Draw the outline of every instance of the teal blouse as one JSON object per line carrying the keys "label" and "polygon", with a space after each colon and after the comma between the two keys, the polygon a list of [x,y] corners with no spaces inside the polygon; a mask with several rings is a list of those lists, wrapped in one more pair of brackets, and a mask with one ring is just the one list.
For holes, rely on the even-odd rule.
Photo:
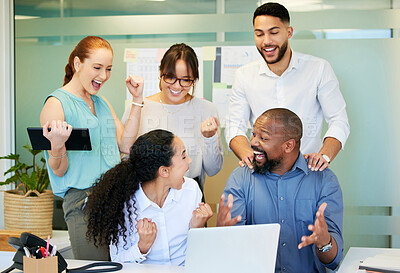
{"label": "teal blouse", "polygon": [[[55,97],[61,102],[63,109],[66,122],[74,128],[89,128],[92,151],[67,151],[68,161],[68,169],[62,178],[55,175],[47,163],[51,186],[54,194],[63,198],[70,188],[83,189],[90,188],[99,176],[120,162],[120,155],[116,135],[116,129],[113,117],[110,108],[104,99],[93,94],[92,97],[97,117],[90,111],[83,99],[72,94],[62,89],[58,89],[48,96],[46,100],[50,97]],[[48,162],[49,154],[45,151],[46,162]]]}

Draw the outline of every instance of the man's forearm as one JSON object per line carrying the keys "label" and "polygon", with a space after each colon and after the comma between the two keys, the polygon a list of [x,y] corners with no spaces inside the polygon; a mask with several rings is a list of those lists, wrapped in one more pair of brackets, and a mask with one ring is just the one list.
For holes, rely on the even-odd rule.
{"label": "man's forearm", "polygon": [[319,154],[323,154],[328,156],[331,162],[335,157],[336,157],[340,150],[342,146],[341,142],[335,138],[331,137],[326,137],[328,138],[325,138],[323,146],[319,152]]}
{"label": "man's forearm", "polygon": [[338,250],[336,241],[332,235],[332,247],[329,251],[325,252],[320,252],[318,249],[316,250],[318,258],[319,258],[322,263],[327,264],[331,263],[335,258],[336,258]]}
{"label": "man's forearm", "polygon": [[232,150],[237,157],[241,160],[243,160],[243,159],[247,154],[252,153],[252,148],[251,150],[250,144],[247,138],[247,137],[240,135],[235,137],[230,141],[229,145]]}

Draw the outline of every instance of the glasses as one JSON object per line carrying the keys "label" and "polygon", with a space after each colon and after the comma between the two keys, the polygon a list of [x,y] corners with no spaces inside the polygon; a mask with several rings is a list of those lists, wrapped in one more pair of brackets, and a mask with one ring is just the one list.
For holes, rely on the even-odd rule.
{"label": "glasses", "polygon": [[193,85],[194,81],[194,80],[184,78],[180,79],[177,78],[173,76],[167,74],[163,74],[162,77],[165,83],[166,82],[168,84],[175,84],[176,81],[178,81],[181,87],[189,87]]}

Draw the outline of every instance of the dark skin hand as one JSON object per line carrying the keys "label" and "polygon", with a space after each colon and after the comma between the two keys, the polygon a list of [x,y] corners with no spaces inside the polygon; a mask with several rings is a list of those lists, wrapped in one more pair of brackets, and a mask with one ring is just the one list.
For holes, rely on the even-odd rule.
{"label": "dark skin hand", "polygon": [[233,198],[232,194],[228,194],[228,199],[226,205],[225,204],[225,197],[224,193],[221,197],[219,204],[219,209],[217,217],[217,226],[232,226],[234,225],[241,220],[241,216],[240,215],[232,219],[231,213],[231,209],[233,205]]}

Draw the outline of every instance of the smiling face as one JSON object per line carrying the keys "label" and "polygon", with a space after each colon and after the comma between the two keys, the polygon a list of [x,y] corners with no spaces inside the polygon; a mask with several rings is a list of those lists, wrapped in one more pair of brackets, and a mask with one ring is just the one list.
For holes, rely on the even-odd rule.
{"label": "smiling face", "polygon": [[288,40],[292,37],[293,33],[293,28],[288,25],[288,23],[283,23],[280,18],[272,16],[266,15],[262,15],[256,17],[254,21],[254,31],[255,43],[258,50],[268,65],[269,64],[274,64],[280,62],[285,57],[289,63],[290,57],[290,49]]}
{"label": "smiling face", "polygon": [[74,75],[78,79],[83,90],[87,92],[91,95],[96,95],[105,82],[110,78],[113,58],[113,54],[112,51],[106,48],[99,48],[92,51],[82,63],[78,57],[75,57],[74,62],[75,69],[76,71]]}
{"label": "smiling face", "polygon": [[175,62],[175,75],[168,74],[163,76],[164,72],[161,72],[161,76],[160,83],[162,103],[171,104],[181,104],[189,100],[187,96],[191,96],[187,93],[191,90],[192,86],[181,87],[179,80],[172,84],[165,81],[164,77],[168,77],[170,79],[182,79],[181,82],[185,80],[194,80],[192,72],[190,68],[188,68],[184,60],[180,59]]}
{"label": "smiling face", "polygon": [[181,189],[184,182],[184,177],[185,173],[189,170],[189,165],[192,161],[190,157],[186,154],[186,150],[183,141],[174,135],[174,139],[172,143],[172,147],[175,151],[174,155],[171,159],[171,166],[168,167],[169,179],[168,179],[170,187],[176,189]]}
{"label": "smiling face", "polygon": [[272,171],[277,168],[279,168],[282,163],[284,155],[284,151],[285,143],[282,132],[282,125],[278,122],[267,118],[261,117],[256,120],[254,125],[251,140],[251,146],[254,151],[254,158],[253,163],[255,172],[264,173],[268,170],[268,171]]}

